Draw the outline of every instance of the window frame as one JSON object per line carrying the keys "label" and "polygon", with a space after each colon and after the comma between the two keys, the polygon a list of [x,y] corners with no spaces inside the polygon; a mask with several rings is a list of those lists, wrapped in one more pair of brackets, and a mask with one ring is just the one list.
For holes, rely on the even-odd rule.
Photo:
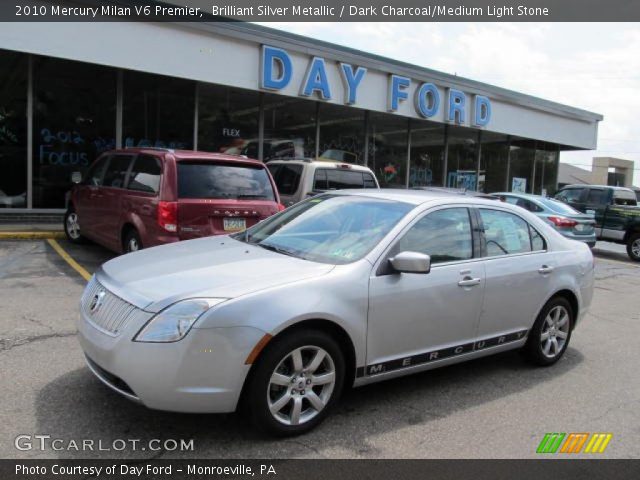
{"label": "window frame", "polygon": [[[483,205],[479,206],[473,207],[477,218],[481,241],[481,258],[485,260],[490,259],[497,259],[544,253],[548,252],[549,242],[546,236],[533,226],[531,224],[528,220],[521,215],[508,209],[498,208],[492,205]],[[531,250],[527,252],[520,252],[489,256],[487,253],[487,244],[484,225],[481,215],[480,209],[499,211],[510,214],[520,218],[527,226],[529,237],[529,243]],[[532,228],[541,237],[544,243],[544,250],[533,250],[533,241],[531,233]]]}
{"label": "window frame", "polygon": [[402,229],[390,242],[378,259],[374,268],[375,276],[391,275],[396,273],[390,265],[389,260],[398,253],[396,249],[402,239],[413,226],[428,215],[437,211],[455,208],[464,208],[468,212],[471,231],[472,249],[472,257],[467,259],[450,261],[437,263],[431,265],[431,270],[452,265],[464,264],[476,262],[484,260],[481,254],[481,237],[477,217],[474,206],[469,204],[449,204],[429,208],[425,210],[418,212],[412,220],[406,225]]}

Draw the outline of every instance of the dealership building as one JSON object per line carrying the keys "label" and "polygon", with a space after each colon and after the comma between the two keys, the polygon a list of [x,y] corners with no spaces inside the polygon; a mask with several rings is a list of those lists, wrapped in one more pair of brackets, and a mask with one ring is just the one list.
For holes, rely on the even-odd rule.
{"label": "dealership building", "polygon": [[344,47],[248,23],[35,22],[31,23],[4,23],[0,32],[0,218],[31,214],[58,214],[63,211],[73,171],[85,171],[98,154],[109,149],[146,146],[234,153],[266,161],[277,158],[326,158],[370,166],[383,187],[449,186],[489,192],[511,190],[551,194],[556,187],[560,151],[595,148],[600,115],[535,97]]}

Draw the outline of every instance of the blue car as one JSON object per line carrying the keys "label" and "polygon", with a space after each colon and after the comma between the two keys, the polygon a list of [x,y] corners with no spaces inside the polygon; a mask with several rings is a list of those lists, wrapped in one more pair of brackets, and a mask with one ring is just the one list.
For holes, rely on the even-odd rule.
{"label": "blue car", "polygon": [[590,247],[594,246],[596,242],[595,227],[595,220],[593,216],[581,213],[565,203],[538,195],[507,192],[499,192],[491,194],[505,202],[519,206],[533,213],[544,220],[564,236],[571,239],[581,241],[585,243]]}

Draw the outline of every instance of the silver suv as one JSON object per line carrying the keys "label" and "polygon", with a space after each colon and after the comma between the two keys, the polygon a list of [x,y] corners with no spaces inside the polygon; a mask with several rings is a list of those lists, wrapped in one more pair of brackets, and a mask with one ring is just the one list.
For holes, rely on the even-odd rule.
{"label": "silver suv", "polygon": [[257,426],[278,435],[300,434],[318,425],[336,403],[344,387],[358,386],[518,348],[538,365],[551,365],[563,357],[573,332],[591,303],[594,277],[592,252],[584,243],[567,239],[529,211],[505,203],[448,193],[368,189],[327,193],[305,200],[237,234],[178,242],[125,255],[104,263],[88,285],[82,299],[79,338],[92,372],[113,390],[150,408],[186,412],[232,412],[240,405]]}
{"label": "silver suv", "polygon": [[380,188],[372,170],[363,166],[326,159],[315,160],[307,159],[292,159],[290,160],[275,160],[267,162],[267,166],[277,185],[281,201],[285,206],[289,206],[307,198],[326,191],[345,189],[372,188]]}

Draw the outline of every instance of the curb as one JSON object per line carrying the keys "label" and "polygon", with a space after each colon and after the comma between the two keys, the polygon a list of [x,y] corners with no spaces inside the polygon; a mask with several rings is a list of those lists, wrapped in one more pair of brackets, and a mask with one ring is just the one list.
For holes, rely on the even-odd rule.
{"label": "curb", "polygon": [[54,231],[43,231],[21,232],[11,232],[13,231],[6,232],[0,231],[0,240],[5,239],[25,240],[26,239],[45,239],[64,238],[65,236],[64,232]]}

